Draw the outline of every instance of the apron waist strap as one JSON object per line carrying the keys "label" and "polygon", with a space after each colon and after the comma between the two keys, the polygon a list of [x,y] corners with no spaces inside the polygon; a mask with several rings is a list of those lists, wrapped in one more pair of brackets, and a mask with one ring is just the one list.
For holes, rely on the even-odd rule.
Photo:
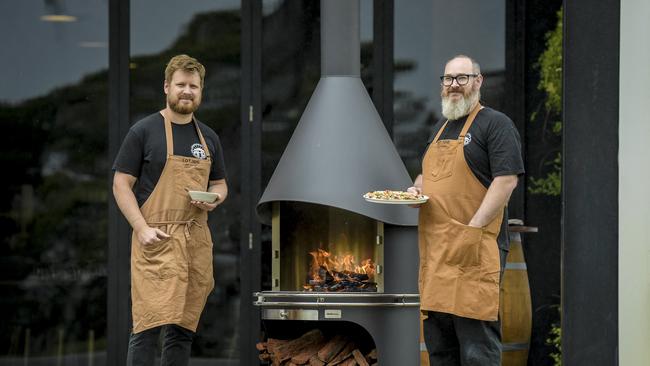
{"label": "apron waist strap", "polygon": [[202,225],[194,218],[189,220],[182,220],[160,221],[148,223],[148,225],[153,227],[169,225],[180,225],[184,226],[184,234],[187,240],[191,239],[190,230],[193,225],[195,225],[202,228]]}

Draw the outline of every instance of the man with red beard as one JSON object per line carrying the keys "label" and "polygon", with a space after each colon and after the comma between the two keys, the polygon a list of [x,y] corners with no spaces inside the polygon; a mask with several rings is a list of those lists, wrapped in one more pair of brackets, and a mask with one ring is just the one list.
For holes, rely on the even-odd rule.
{"label": "man with red beard", "polygon": [[512,121],[502,113],[480,104],[480,90],[483,80],[478,63],[469,57],[460,55],[449,60],[441,77],[442,119],[435,124],[422,161],[422,171],[408,191],[429,196],[429,201],[419,206],[419,283],[421,310],[425,319],[423,323],[424,337],[432,366],[448,365],[479,366],[501,365],[501,337],[498,317],[500,280],[508,250],[507,221],[506,205],[524,170],[519,135]]}
{"label": "man with red beard", "polygon": [[[212,259],[212,242],[206,215],[224,201],[227,195],[226,173],[220,139],[213,130],[195,118],[194,113],[200,105],[206,68],[195,59],[186,55],[177,55],[170,60],[165,70],[164,91],[167,96],[166,108],[135,123],[128,132],[113,165],[114,175],[113,192],[119,208],[133,229],[131,244],[131,292],[133,325],[127,356],[127,365],[152,366],[154,362],[160,333],[164,329],[161,365],[185,365],[189,363],[192,340],[208,296],[214,286]],[[214,201],[195,201],[190,198],[188,191],[213,191]]]}

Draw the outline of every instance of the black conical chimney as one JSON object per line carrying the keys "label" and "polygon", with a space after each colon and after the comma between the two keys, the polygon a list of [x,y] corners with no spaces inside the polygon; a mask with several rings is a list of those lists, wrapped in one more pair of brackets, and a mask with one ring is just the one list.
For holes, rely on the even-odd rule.
{"label": "black conical chimney", "polygon": [[388,189],[404,190],[411,185],[411,180],[360,78],[359,0],[321,0],[321,78],[258,204],[258,213],[264,222],[270,222],[270,203],[280,201],[306,202],[332,206],[364,215],[386,223],[401,225],[415,225],[417,221],[417,210],[399,205],[385,205],[368,203],[361,196],[368,191]]}

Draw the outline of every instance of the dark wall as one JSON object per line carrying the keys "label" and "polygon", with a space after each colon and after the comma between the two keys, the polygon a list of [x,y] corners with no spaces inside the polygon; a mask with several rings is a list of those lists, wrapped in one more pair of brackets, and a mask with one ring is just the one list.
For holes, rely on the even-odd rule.
{"label": "dark wall", "polygon": [[564,38],[565,42],[563,68],[565,73],[564,82],[563,117],[565,121],[564,136],[563,188],[562,277],[562,361],[564,365],[618,365],[618,170],[620,1],[616,0],[603,0],[596,4],[587,0],[565,1]]}
{"label": "dark wall", "polygon": [[[552,324],[559,321],[560,288],[561,218],[561,207],[560,196],[551,196],[543,194],[533,194],[527,189],[525,195],[525,225],[539,227],[539,233],[523,234],[522,239],[528,270],[532,301],[533,326],[528,364],[537,366],[542,365],[553,365],[553,359],[548,355],[555,350],[546,343]],[[556,14],[562,4],[562,0],[527,0],[525,10],[525,113],[526,119],[524,143],[525,147],[526,165],[525,187],[529,189],[531,177],[538,178],[544,177],[553,167],[549,163],[561,149],[561,138],[551,132],[544,107],[544,93],[537,87],[540,79],[537,61],[546,46],[545,34],[556,26],[557,19]]]}

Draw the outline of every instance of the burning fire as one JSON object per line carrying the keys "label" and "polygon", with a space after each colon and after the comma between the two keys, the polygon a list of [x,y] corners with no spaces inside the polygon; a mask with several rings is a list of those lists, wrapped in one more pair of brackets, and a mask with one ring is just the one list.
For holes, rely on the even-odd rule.
{"label": "burning fire", "polygon": [[322,249],[318,249],[309,253],[312,257],[308,279],[308,284],[303,286],[305,290],[310,291],[339,292],[376,292],[376,284],[373,280],[376,271],[376,267],[372,259],[366,259],[362,261],[360,265],[356,263],[355,256],[348,254],[341,256],[333,256],[328,252]]}

